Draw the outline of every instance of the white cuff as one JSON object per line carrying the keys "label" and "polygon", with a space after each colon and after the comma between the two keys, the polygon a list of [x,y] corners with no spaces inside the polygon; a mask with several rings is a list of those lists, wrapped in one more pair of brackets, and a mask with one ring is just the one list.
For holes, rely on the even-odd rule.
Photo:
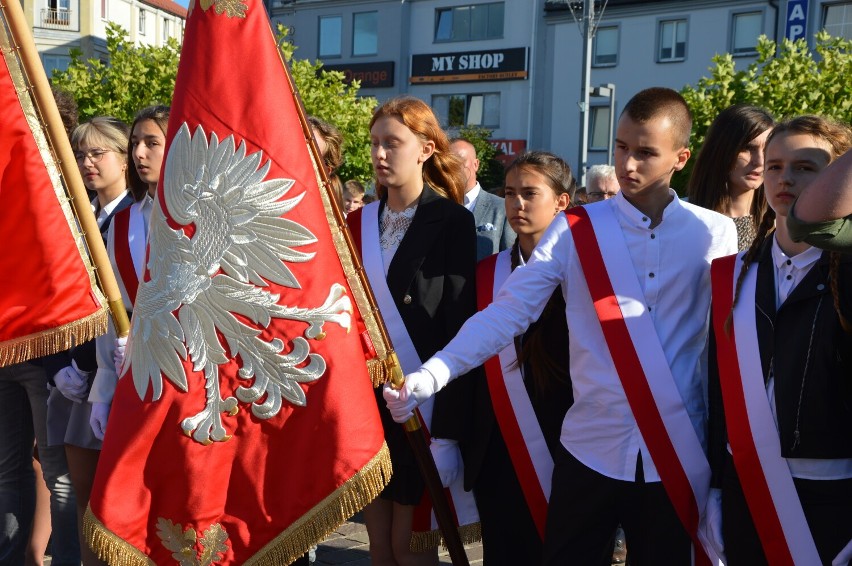
{"label": "white cuff", "polygon": [[443,388],[450,381],[455,377],[447,362],[442,359],[440,352],[439,352],[423,364],[420,369],[428,372],[434,380],[436,385],[435,392],[436,392]]}

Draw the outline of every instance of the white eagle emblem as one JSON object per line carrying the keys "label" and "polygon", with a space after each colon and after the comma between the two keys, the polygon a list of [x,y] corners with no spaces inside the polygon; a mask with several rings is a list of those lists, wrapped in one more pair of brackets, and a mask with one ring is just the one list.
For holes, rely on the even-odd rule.
{"label": "white eagle emblem", "polygon": [[[204,371],[206,398],[205,409],[181,422],[182,431],[203,444],[230,439],[222,421],[222,413],[237,414],[239,401],[252,404],[253,415],[268,420],[280,411],[283,398],[295,405],[304,407],[307,398],[299,384],[318,380],[327,368],[323,357],[311,351],[308,339],[323,338],[323,323],[331,321],[348,330],[351,322],[351,302],[343,286],[334,282],[323,305],[312,309],[278,305],[279,296],[263,289],[269,281],[294,289],[301,286],[285,262],[309,262],[315,255],[294,250],[317,240],[307,228],[282,216],[297,207],[305,193],[283,200],[295,181],[288,179],[264,180],[270,167],[268,161],[261,166],[261,151],[247,155],[244,142],[236,150],[233,135],[220,142],[214,132],[209,140],[200,125],[193,136],[184,122],[170,146],[164,178],[164,197],[171,217],[181,226],[195,226],[191,238],[182,229],[172,230],[159,206],[155,206],[150,223],[148,268],[150,279],[139,283],[127,356],[133,370],[133,380],[139,398],[143,400],[150,382],[155,402],[162,396],[162,374],[184,393],[189,390],[182,360],[191,359],[193,371]],[[307,323],[303,336],[292,337],[284,354],[285,342],[278,338],[267,341],[259,337],[274,317]],[[238,357],[241,365],[237,376],[247,383],[237,388],[236,397],[221,398],[218,366]],[[250,326],[234,315],[239,315],[258,326]]]}

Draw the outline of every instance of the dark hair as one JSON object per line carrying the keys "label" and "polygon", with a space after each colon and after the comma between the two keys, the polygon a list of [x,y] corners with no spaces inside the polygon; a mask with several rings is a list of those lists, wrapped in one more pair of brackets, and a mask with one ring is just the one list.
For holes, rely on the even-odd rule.
{"label": "dark hair", "polygon": [[[852,147],[852,129],[847,125],[815,115],[803,115],[783,122],[775,126],[766,142],[767,150],[772,141],[779,136],[788,133],[809,135],[828,143],[832,151],[829,162],[833,161]],[[750,266],[755,260],[763,244],[775,229],[776,216],[774,210],[767,206],[765,213],[759,225],[755,239],[743,257],[743,266],[736,283],[732,308],[726,321],[726,329],[730,327],[734,307],[736,306],[745,276]],[[839,254],[831,251],[830,256],[829,280],[835,308],[843,327],[848,331],[852,327],[840,311],[839,298]]]}
{"label": "dark hair", "polygon": [[521,154],[512,161],[505,170],[506,176],[514,169],[532,170],[544,176],[547,180],[549,185],[557,195],[568,194],[572,202],[576,191],[576,182],[570,167],[563,159],[552,153],[544,151],[528,151]]}
{"label": "dark hair", "polygon": [[[523,341],[515,340],[518,364],[522,366],[529,364],[535,389],[538,395],[546,394],[551,385],[558,382],[567,382],[569,374],[568,370],[548,345],[546,338],[551,334],[565,332],[567,340],[567,326],[565,318],[565,302],[561,292],[561,288],[557,288],[548,301],[538,320],[531,325],[524,337]],[[572,203],[576,192],[576,182],[570,167],[565,161],[555,154],[544,151],[527,151],[515,158],[506,169],[506,176],[515,169],[533,171],[545,177],[549,185],[556,195],[568,194]],[[511,250],[511,263],[513,271],[520,263],[520,251],[519,242],[517,238]]]}
{"label": "dark hair", "polygon": [[[162,131],[165,137],[167,135],[168,123],[170,115],[170,107],[163,105],[152,105],[144,108],[137,113],[130,128],[130,136],[132,136],[133,130],[138,123],[148,120],[154,121]],[[143,182],[134,166],[129,166],[129,171],[130,189],[135,201],[142,200],[147,193],[148,189],[147,183]],[[129,163],[132,163],[132,156],[133,152],[132,139],[129,139],[127,151]],[[164,154],[164,162],[166,157]]]}
{"label": "dark hair", "polygon": [[[424,141],[432,141],[436,145],[433,154],[423,165],[423,180],[437,193],[457,203],[463,202],[465,178],[461,159],[450,151],[448,138],[440,126],[431,108],[421,100],[407,95],[390,99],[381,105],[375,112],[369,124],[370,130],[379,118],[392,117],[397,119],[411,131]],[[376,181],[376,192],[380,199],[387,193],[387,188]]]}
{"label": "dark hair", "polygon": [[63,125],[70,140],[73,131],[78,124],[79,118],[78,106],[72,95],[64,91],[58,90],[54,87],[51,87],[51,91],[55,100]]}
{"label": "dark hair", "polygon": [[677,92],[668,88],[654,87],[640,91],[629,100],[622,111],[622,116],[626,115],[638,123],[645,123],[660,116],[665,116],[671,121],[674,132],[674,138],[676,142],[676,147],[688,147],[692,123],[692,115],[684,98]]}
{"label": "dark hair", "polygon": [[[710,125],[703,144],[696,158],[688,185],[689,203],[727,215],[732,200],[727,181],[739,153],[745,150],[750,142],[774,126],[774,121],[771,115],[765,110],[759,107],[745,104],[737,104],[723,110]],[[754,194],[750,212],[756,229],[766,208],[766,200],[761,186]]]}

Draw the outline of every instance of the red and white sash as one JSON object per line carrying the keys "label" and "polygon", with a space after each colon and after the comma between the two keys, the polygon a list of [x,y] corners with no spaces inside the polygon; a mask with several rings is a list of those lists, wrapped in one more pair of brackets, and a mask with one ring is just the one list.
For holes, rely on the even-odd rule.
{"label": "red and white sash", "polygon": [[[363,207],[361,213],[361,228],[360,241],[362,256],[362,262],[386,327],[400,362],[403,372],[407,374],[415,371],[421,366],[422,362],[415,348],[387,285],[379,237],[379,223],[378,214],[380,202],[376,201]],[[450,502],[460,526],[473,525],[480,522],[473,495],[463,489],[463,468],[448,489],[451,496]],[[419,406],[421,419],[427,432],[431,425],[433,400],[431,399]],[[431,525],[414,525],[414,531],[436,530],[438,526],[430,505]],[[417,512],[415,512],[415,523],[417,523]]]}
{"label": "red and white sash", "polygon": [[742,284],[730,329],[725,331],[725,322],[731,310],[736,284],[742,265],[741,254],[718,259],[713,262],[711,272],[713,295],[713,322],[717,346],[717,355],[729,443],[740,482],[766,557],[772,565],[802,565],[821,564],[820,558],[800,503],[786,459],[782,457],[778,432],[772,413],[763,377],[756,327],[755,300],[757,268],[748,270]]}
{"label": "red and white sash", "polygon": [[110,228],[108,245],[112,248],[111,256],[115,262],[117,278],[120,288],[125,293],[123,299],[127,308],[132,308],[137,293],[140,277],[144,270],[147,240],[147,219],[142,209],[145,201],[132,204],[129,208],[122,210],[115,214]]}
{"label": "red and white sash", "polygon": [[[485,362],[484,366],[494,412],[527,504],[539,534],[543,541],[554,464],[524,383],[521,371],[518,366],[516,349],[513,343]],[[477,293],[478,307],[481,311],[490,304],[511,272],[511,250],[506,250],[481,260],[477,269]]]}
{"label": "red and white sash", "polygon": [[[636,422],[669,497],[685,529],[693,541],[694,563],[699,564],[716,563],[720,560],[698,529],[709,496],[710,469],[705,453],[684,405],[652,320],[645,306],[641,287],[633,269],[631,257],[612,206],[570,208],[566,214],[580,262],[606,342]],[[606,237],[599,238],[595,235],[603,233]]]}

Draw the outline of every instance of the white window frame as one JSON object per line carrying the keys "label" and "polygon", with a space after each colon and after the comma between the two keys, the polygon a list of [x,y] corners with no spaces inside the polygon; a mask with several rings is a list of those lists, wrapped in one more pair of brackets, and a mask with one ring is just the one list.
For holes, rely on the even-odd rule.
{"label": "white window frame", "polygon": [[138,13],[138,33],[143,36],[146,35],[146,12],[145,8],[140,7]]}
{"label": "white window frame", "polygon": [[[763,10],[750,10],[746,11],[739,11],[731,13],[730,24],[730,39],[729,52],[734,56],[753,56],[757,54],[758,37],[763,33],[764,29],[765,14]],[[754,38],[754,43],[752,47],[747,49],[743,48],[737,52],[737,21],[739,17],[756,16],[760,19],[759,32]]]}
{"label": "white window frame", "polygon": [[849,35],[839,36],[848,39],[852,39],[852,2],[838,2],[836,3],[823,5],[822,9],[821,28],[824,29],[833,35],[837,34],[832,33],[833,25],[831,29],[826,27],[826,22],[830,10],[842,8],[845,19],[843,20],[842,27],[849,30]]}
{"label": "white window frame", "polygon": [[[620,28],[616,25],[599,26],[595,32],[595,36],[593,44],[592,65],[594,67],[612,67],[617,66],[620,47]],[[614,56],[614,61],[602,62],[604,61],[598,61],[598,40],[600,32],[610,32],[610,31],[614,32],[616,36],[615,41],[615,52],[604,56]]]}
{"label": "white window frame", "polygon": [[[502,1],[498,2],[489,2],[477,4],[470,4],[448,7],[435,8],[435,23],[433,37],[434,43],[445,43],[467,41],[477,41],[497,39],[502,39],[505,34],[505,25],[506,9],[505,2]],[[468,16],[467,34],[463,37],[453,37],[453,32],[455,29],[455,21],[457,17],[461,17],[465,11],[476,9],[481,9],[487,7],[489,14],[489,25],[486,27],[490,28],[490,20],[491,10],[499,6],[502,11],[502,26],[498,33],[490,36],[487,29],[484,37],[474,37],[472,31],[472,18]],[[439,37],[439,25],[442,20],[442,14],[449,14],[450,18],[449,23],[450,29],[450,37]]]}
{"label": "white window frame", "polygon": [[[657,21],[657,41],[656,54],[658,63],[682,62],[687,59],[689,38],[689,19],[686,17],[671,17],[669,18],[662,18]],[[672,38],[672,54],[668,57],[664,57],[662,52],[663,48],[664,26],[668,24],[674,24],[671,34]],[[683,26],[684,31],[683,52],[682,56],[677,55],[678,35],[679,26]]]}

